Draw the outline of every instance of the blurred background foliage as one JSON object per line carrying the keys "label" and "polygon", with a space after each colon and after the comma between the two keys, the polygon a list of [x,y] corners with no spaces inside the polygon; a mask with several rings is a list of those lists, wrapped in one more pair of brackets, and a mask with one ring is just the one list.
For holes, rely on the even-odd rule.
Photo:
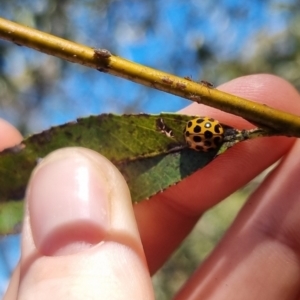
{"label": "blurred background foliage", "polygon": [[[19,23],[89,46],[109,49],[113,53],[130,60],[181,76],[189,76],[196,80],[208,80],[216,85],[239,76],[255,73],[271,73],[281,76],[300,88],[299,71],[300,55],[298,50],[300,46],[300,0],[261,0],[245,1],[223,0],[218,1],[176,0],[159,1],[155,0],[79,0],[0,0],[0,16]],[[186,100],[154,90],[77,65],[4,41],[0,41],[0,116],[15,125],[25,134],[34,132],[81,117],[105,112],[124,113],[175,111],[189,104]],[[172,258],[154,277],[157,299],[169,299],[218,241],[253,188],[255,183],[226,200],[201,220],[194,231]],[[12,259],[10,254],[17,252],[18,242],[6,241],[2,239],[0,245],[0,270],[6,268],[0,286],[0,296],[17,254]]]}

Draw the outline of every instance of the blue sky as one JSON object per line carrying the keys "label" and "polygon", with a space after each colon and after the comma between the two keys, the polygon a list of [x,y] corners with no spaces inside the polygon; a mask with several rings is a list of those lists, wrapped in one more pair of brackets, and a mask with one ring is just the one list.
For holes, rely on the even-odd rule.
{"label": "blue sky", "polygon": [[[199,45],[209,45],[215,52],[219,61],[242,58],[245,53],[245,46],[257,32],[263,30],[273,33],[283,30],[290,15],[286,12],[279,12],[274,8],[281,3],[290,1],[253,1],[243,2],[234,19],[227,11],[239,7],[236,0],[224,0],[216,2],[206,1],[176,1],[172,0],[162,1],[113,1],[108,11],[87,9],[89,0],[76,3],[76,8],[70,1],[67,8],[69,17],[69,25],[72,29],[74,41],[94,47],[106,48],[124,58],[181,76],[190,76],[194,79],[206,79],[215,83],[212,78],[206,78],[197,59],[197,49]],[[130,111],[137,112],[158,113],[162,111],[176,111],[189,104],[186,100],[130,82],[77,65],[69,63],[60,77],[49,85],[49,89],[44,97],[44,105],[37,111],[33,111],[26,122],[30,132],[37,132],[50,126],[61,124],[79,117],[108,112],[121,113]],[[23,78],[28,64],[36,66],[45,65],[45,72],[55,72],[57,60],[23,47],[15,47],[3,58],[6,72],[16,80]],[[3,293],[8,278],[19,256],[19,237],[7,237],[0,240],[0,298]],[[43,12],[47,7],[47,1],[34,0],[19,6],[22,22],[30,26],[35,26],[30,17],[23,16],[26,9],[37,12]],[[0,116],[17,125],[21,113],[11,108],[1,109]],[[38,93],[29,84],[20,88],[19,97],[21,101],[30,101]],[[14,20],[13,5],[6,4],[5,8],[0,13],[1,17]],[[143,30],[143,22],[150,24],[147,30]],[[52,32],[54,25],[44,30]],[[252,49],[248,47],[247,51],[251,54]]]}

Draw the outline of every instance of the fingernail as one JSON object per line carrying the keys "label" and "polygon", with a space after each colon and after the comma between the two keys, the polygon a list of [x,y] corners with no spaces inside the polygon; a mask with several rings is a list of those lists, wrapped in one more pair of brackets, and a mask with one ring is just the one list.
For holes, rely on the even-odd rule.
{"label": "fingernail", "polygon": [[44,159],[33,173],[29,185],[26,196],[28,204],[30,223],[33,239],[37,249],[44,255],[65,255],[79,252],[103,241],[109,226],[109,218],[108,187],[107,180],[101,168],[101,164],[85,155],[83,150],[78,150],[78,148],[70,148],[59,150],[54,152]]}

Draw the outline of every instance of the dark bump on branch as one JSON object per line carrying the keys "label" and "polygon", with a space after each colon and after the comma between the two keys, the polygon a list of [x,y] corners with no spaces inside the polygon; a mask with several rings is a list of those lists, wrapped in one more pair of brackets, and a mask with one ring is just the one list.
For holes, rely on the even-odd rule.
{"label": "dark bump on branch", "polygon": [[95,57],[98,58],[103,58],[101,59],[105,58],[103,59],[107,58],[106,59],[111,57],[112,56],[111,52],[105,49],[94,49]]}
{"label": "dark bump on branch", "polygon": [[181,90],[187,89],[185,88],[188,86],[185,86],[187,85],[181,82],[177,82],[179,83],[176,83],[176,87],[180,89]]}
{"label": "dark bump on branch", "polygon": [[202,102],[201,99],[201,97],[197,95],[191,95],[187,98],[199,104]]}
{"label": "dark bump on branch", "polygon": [[214,85],[211,83],[207,81],[203,80],[201,80],[200,83],[201,84],[207,87],[208,88],[214,88]]}
{"label": "dark bump on branch", "polygon": [[102,67],[98,67],[100,68],[97,68],[97,70],[104,73],[108,73],[109,68]]}
{"label": "dark bump on branch", "polygon": [[162,82],[168,84],[168,85],[172,85],[173,84],[173,80],[172,80],[168,77],[167,76],[162,78]]}
{"label": "dark bump on branch", "polygon": [[97,68],[98,71],[102,72],[107,73],[109,69],[109,59],[112,55],[111,52],[105,49],[94,49],[94,57],[101,62],[102,65]]}
{"label": "dark bump on branch", "polygon": [[186,79],[184,80],[192,81],[193,82],[192,78],[190,76],[186,76],[182,78]]}

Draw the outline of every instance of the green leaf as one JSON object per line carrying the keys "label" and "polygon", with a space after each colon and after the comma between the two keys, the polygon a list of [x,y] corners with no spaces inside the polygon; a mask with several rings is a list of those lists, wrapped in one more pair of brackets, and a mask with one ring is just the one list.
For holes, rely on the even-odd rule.
{"label": "green leaf", "polygon": [[75,122],[52,128],[41,133],[33,135],[24,140],[22,144],[4,151],[0,153],[0,234],[15,232],[17,226],[22,220],[22,205],[18,202],[10,200],[23,199],[25,190],[30,174],[38,161],[49,153],[62,147],[79,146],[90,148],[104,155],[116,165],[123,175],[129,186],[133,202],[138,202],[151,196],[182,180],[211,161],[215,156],[218,150],[211,152],[197,152],[186,147],[183,130],[187,121],[195,117],[175,114],[148,115],[144,114],[136,115],[122,115],[105,114],[79,119]]}
{"label": "green leaf", "polygon": [[23,218],[23,210],[24,202],[22,201],[9,201],[11,202],[6,202],[0,203],[0,235],[11,234],[15,234],[20,232]]}
{"label": "green leaf", "polygon": [[177,153],[165,154],[143,160],[132,161],[132,162],[122,165],[116,165],[125,178],[130,189],[132,198],[134,202],[138,202],[155,194],[180,181],[184,178],[203,167],[213,159],[216,153],[217,152],[200,153],[189,149],[185,149]]}

